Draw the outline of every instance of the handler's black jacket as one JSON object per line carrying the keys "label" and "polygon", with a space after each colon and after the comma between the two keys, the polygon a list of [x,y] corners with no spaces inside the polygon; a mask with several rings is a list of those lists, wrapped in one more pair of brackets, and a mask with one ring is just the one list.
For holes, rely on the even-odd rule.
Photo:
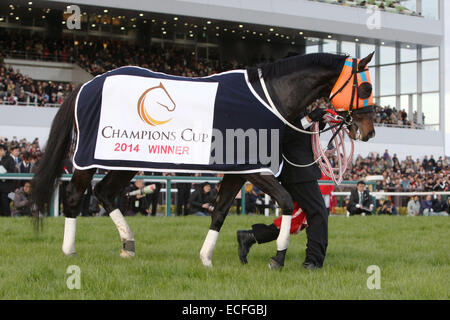
{"label": "handler's black jacket", "polygon": [[[291,162],[295,164],[305,165],[314,162],[314,159],[312,147],[312,135],[307,134],[296,131],[288,126],[286,126],[282,144],[281,150],[285,157]],[[293,166],[283,160],[283,167],[280,175],[278,178],[282,184],[286,184],[299,183],[319,180],[321,177],[321,171],[317,164],[302,168]],[[302,113],[292,124],[300,129],[304,129],[301,123],[301,119],[306,115]],[[321,123],[320,130],[324,127]]]}

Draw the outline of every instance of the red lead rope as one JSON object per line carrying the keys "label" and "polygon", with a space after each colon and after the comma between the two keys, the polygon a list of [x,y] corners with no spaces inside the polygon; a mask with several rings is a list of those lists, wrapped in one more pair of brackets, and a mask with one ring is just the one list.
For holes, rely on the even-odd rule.
{"label": "red lead rope", "polygon": [[[312,135],[312,144],[314,156],[314,159],[318,164],[323,174],[333,180],[336,185],[338,185],[342,182],[344,174],[351,163],[354,151],[354,143],[352,139],[350,139],[351,145],[351,152],[347,155],[344,142],[345,138],[349,134],[349,130],[344,126],[338,131],[337,127],[332,128],[331,131],[334,137],[333,140],[334,148],[330,150],[324,149],[321,147],[319,134]],[[343,120],[338,119],[336,111],[329,109],[325,109],[328,113],[324,115],[323,119],[327,124],[335,123],[339,123]],[[328,157],[333,155],[337,156],[337,166],[333,168]],[[312,126],[312,132],[319,132],[319,123],[315,122]]]}

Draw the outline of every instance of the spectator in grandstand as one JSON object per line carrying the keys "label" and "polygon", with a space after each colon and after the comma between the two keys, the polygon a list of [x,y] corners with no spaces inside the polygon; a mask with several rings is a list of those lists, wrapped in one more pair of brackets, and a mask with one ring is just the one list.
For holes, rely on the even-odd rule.
{"label": "spectator in grandstand", "polygon": [[397,215],[398,213],[396,208],[394,204],[389,200],[385,200],[381,208],[380,207],[376,215]]}
{"label": "spectator in grandstand", "polygon": [[31,171],[32,164],[31,162],[31,158],[30,154],[26,151],[23,153],[22,154],[22,160],[18,168],[18,172],[21,173],[30,173]]}
{"label": "spectator in grandstand", "polygon": [[12,216],[14,217],[27,216],[31,216],[31,184],[29,181],[25,181],[24,186],[16,190],[13,202],[13,207]]}
{"label": "spectator in grandstand", "polygon": [[400,184],[401,184],[402,191],[406,192],[410,190],[411,187],[410,182],[410,181],[407,176],[403,176],[402,180]]}
{"label": "spectator in grandstand", "polygon": [[120,211],[124,213],[124,215],[129,216],[134,216],[140,213],[147,216],[150,212],[149,207],[149,203],[145,194],[139,194],[131,196],[127,196],[130,192],[142,189],[146,186],[142,179],[138,179],[133,183],[126,187],[119,198],[119,207]]}
{"label": "spectator in grandstand", "polygon": [[[146,196],[147,200],[150,205],[150,215],[152,216],[156,216],[158,204],[159,197],[162,184],[158,182],[151,182],[147,183],[146,184],[146,185],[153,184],[155,185],[155,189],[151,194],[147,194]],[[150,172],[140,172],[136,175],[154,176],[152,175],[161,175],[165,176],[169,174],[166,173]],[[168,204],[166,205],[170,205],[172,204]]]}
{"label": "spectator in grandstand", "polygon": [[433,191],[433,190],[435,186],[435,184],[432,177],[429,177],[427,180],[425,185],[424,188],[425,191]]}
{"label": "spectator in grandstand", "polygon": [[447,216],[448,214],[447,215],[448,206],[446,201],[444,200],[442,200],[442,196],[439,194],[434,197],[432,206],[434,215],[441,216]]}
{"label": "spectator in grandstand", "polygon": [[[177,192],[177,198],[176,202],[177,208],[177,214],[178,216],[187,215],[188,213],[188,209],[187,207],[189,202],[189,198],[191,190],[192,184],[190,183],[178,183],[176,184]],[[184,173],[177,173],[176,176],[189,176],[192,174]]]}
{"label": "spectator in grandstand", "polygon": [[416,196],[411,197],[407,205],[407,210],[408,216],[418,216],[420,213],[420,205],[419,196],[415,195]]}
{"label": "spectator in grandstand", "polygon": [[247,184],[245,187],[245,196],[246,212],[249,213],[255,213],[259,210],[260,214],[261,212],[263,203],[262,198],[262,193],[258,188],[251,184]]}
{"label": "spectator in grandstand", "polygon": [[18,145],[13,145],[10,149],[10,154],[14,161],[14,166],[15,164],[16,171],[18,171],[19,166],[22,160],[20,159],[19,154],[20,149]]}
{"label": "spectator in grandstand", "polygon": [[370,214],[373,209],[372,198],[369,192],[366,188],[366,183],[362,180],[357,183],[356,189],[352,190],[347,208],[349,215]]}
{"label": "spectator in grandstand", "polygon": [[[213,184],[212,186],[211,193],[211,197],[213,197],[211,198],[216,199],[220,189],[221,185],[221,181],[216,184]],[[215,200],[214,200],[213,204],[214,207],[215,205]]]}
{"label": "spectator in grandstand", "polygon": [[433,214],[433,202],[432,197],[431,195],[427,195],[425,199],[421,201],[421,213],[422,215],[427,216],[431,215],[432,212]]}
{"label": "spectator in grandstand", "polygon": [[438,177],[435,182],[434,186],[433,187],[433,191],[444,191],[446,188],[446,182],[443,178],[439,177]]}
{"label": "spectator in grandstand", "polygon": [[[0,179],[0,216],[11,216],[10,203],[10,199],[7,195],[14,190],[14,182],[11,180],[4,180]],[[6,145],[0,143],[0,173],[15,173],[15,164],[13,159],[7,152],[8,150]]]}
{"label": "spectator in grandstand", "polygon": [[189,201],[189,205],[190,213],[199,216],[208,216],[212,210],[214,201],[213,195],[211,192],[211,185],[207,182],[202,184],[201,188],[197,188],[191,195]]}

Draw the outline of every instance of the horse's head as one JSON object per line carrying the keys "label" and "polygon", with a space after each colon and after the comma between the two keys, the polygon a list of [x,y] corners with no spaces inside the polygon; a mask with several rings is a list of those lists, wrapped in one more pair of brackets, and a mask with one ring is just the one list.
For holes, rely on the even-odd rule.
{"label": "horse's head", "polygon": [[353,117],[351,124],[348,126],[350,139],[351,138],[355,140],[360,140],[366,142],[371,138],[375,137],[374,122],[373,123],[374,116],[374,112],[367,113],[353,114],[352,119]]}
{"label": "horse's head", "polygon": [[160,84],[153,93],[157,99],[157,100],[154,101],[160,106],[164,108],[169,112],[175,111],[176,105],[175,103],[161,82]]}
{"label": "horse's head", "polygon": [[373,106],[373,93],[369,70],[367,66],[370,62],[374,53],[361,60],[348,58],[345,62],[340,75],[333,88],[330,95],[330,101],[338,113],[345,118],[349,131],[349,135],[352,139],[366,141],[375,136],[375,133],[373,121],[375,113]]}

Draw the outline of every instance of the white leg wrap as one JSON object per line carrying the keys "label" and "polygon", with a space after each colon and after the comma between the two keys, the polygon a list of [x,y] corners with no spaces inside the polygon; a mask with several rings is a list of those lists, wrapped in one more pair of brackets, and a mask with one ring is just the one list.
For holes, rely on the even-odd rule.
{"label": "white leg wrap", "polygon": [[280,251],[287,249],[289,245],[289,239],[290,235],[291,223],[292,216],[290,215],[282,215],[282,219],[281,224],[280,231],[279,235],[277,239],[277,250]]}
{"label": "white leg wrap", "polygon": [[209,230],[206,237],[203,245],[200,252],[200,258],[204,266],[208,267],[212,267],[212,256],[219,234],[219,232],[214,230]]}
{"label": "white leg wrap", "polygon": [[116,209],[109,214],[109,215],[116,226],[119,232],[122,242],[127,241],[134,241],[134,235],[128,224],[119,209]]}
{"label": "white leg wrap", "polygon": [[68,256],[76,254],[75,247],[76,222],[76,218],[67,218],[66,216],[65,220],[64,235],[62,249],[63,253]]}

